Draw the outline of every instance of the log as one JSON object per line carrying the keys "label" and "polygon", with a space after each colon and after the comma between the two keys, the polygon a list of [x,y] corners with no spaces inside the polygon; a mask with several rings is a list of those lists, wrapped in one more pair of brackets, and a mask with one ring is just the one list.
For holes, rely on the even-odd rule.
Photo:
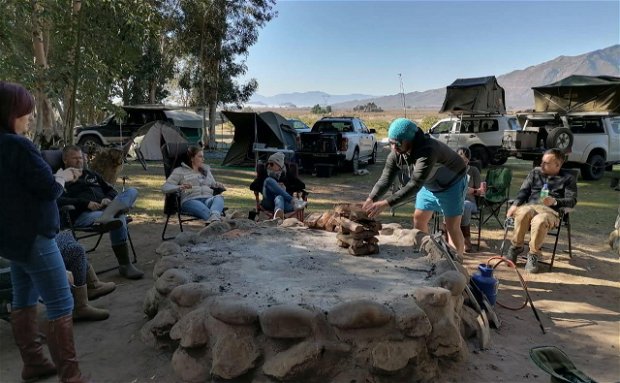
{"label": "log", "polygon": [[340,241],[345,242],[352,246],[357,246],[354,244],[363,243],[367,243],[374,244],[378,243],[379,240],[373,236],[365,238],[356,238],[352,235],[350,235],[339,233],[336,238]]}
{"label": "log", "polygon": [[328,222],[334,214],[333,212],[324,212],[321,217],[317,222],[317,228],[324,229],[325,229],[326,226]]}
{"label": "log", "polygon": [[337,231],[340,225],[340,217],[337,215],[333,215],[327,222],[325,226],[325,230],[332,232]]}
{"label": "log", "polygon": [[365,230],[360,233],[339,233],[345,236],[346,236],[350,237],[354,239],[362,239],[362,240],[374,237],[378,235],[378,232],[367,230]]}
{"label": "log", "polygon": [[341,222],[341,227],[345,228],[349,232],[356,233],[360,233],[364,231],[364,226],[348,219],[343,217],[342,216],[340,220]]}
{"label": "log", "polygon": [[355,248],[351,247],[350,246],[348,250],[349,254],[357,256],[363,255],[367,255],[379,253],[379,248],[377,245],[373,244],[367,244],[363,247]]}
{"label": "log", "polygon": [[317,228],[317,223],[323,214],[324,213],[312,213],[307,217],[305,218],[304,223],[310,228]]}

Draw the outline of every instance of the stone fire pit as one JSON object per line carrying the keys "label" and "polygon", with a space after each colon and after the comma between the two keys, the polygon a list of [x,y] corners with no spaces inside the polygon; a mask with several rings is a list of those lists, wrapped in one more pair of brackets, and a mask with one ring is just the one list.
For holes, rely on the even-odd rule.
{"label": "stone fire pit", "polygon": [[154,269],[155,284],[145,297],[144,310],[151,320],[142,327],[142,338],[153,346],[173,349],[172,365],[181,380],[189,382],[221,381],[256,382],[364,382],[431,381],[436,376],[438,359],[458,359],[468,353],[464,338],[475,334],[471,311],[462,301],[467,273],[463,270],[455,271],[430,242],[424,242],[420,252],[416,251],[422,238],[421,233],[388,225],[379,237],[380,253],[365,257],[356,257],[337,246],[336,233],[308,229],[292,218],[277,227],[261,226],[244,219],[231,219],[208,227],[197,233],[182,232],[174,241],[162,243],[158,250],[161,257]]}

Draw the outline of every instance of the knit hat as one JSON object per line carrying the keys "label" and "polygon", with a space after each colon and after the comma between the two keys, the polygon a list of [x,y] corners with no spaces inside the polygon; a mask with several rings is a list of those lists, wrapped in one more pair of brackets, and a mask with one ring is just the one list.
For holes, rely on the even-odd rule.
{"label": "knit hat", "polygon": [[401,143],[405,140],[409,141],[413,141],[415,135],[418,130],[418,128],[416,124],[408,119],[404,118],[396,118],[390,125],[388,133],[388,139],[395,140]]}
{"label": "knit hat", "polygon": [[280,166],[280,167],[283,171],[285,169],[284,160],[285,162],[285,157],[284,153],[280,152],[277,152],[273,154],[268,158],[268,162],[272,162]]}

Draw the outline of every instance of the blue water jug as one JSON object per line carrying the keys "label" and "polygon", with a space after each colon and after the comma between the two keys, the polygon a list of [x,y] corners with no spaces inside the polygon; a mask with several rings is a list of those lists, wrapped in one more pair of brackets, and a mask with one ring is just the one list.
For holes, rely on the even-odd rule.
{"label": "blue water jug", "polygon": [[485,264],[479,264],[478,268],[478,272],[474,273],[472,279],[475,284],[486,297],[491,305],[495,305],[497,293],[498,283],[497,279],[493,275],[493,268],[488,266]]}

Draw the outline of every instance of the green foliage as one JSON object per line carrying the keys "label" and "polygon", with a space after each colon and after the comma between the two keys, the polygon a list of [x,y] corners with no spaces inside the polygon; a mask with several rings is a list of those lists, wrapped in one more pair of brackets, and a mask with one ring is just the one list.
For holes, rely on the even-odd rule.
{"label": "green foliage", "polygon": [[364,105],[359,105],[357,106],[352,110],[360,112],[376,113],[383,112],[383,109],[377,106],[374,102],[371,102]]}
{"label": "green foliage", "polygon": [[311,113],[316,114],[329,114],[332,112],[332,108],[329,105],[324,108],[322,107],[318,104],[317,104],[313,106],[311,110]]}
{"label": "green foliage", "polygon": [[433,125],[439,121],[439,116],[435,115],[432,115],[423,117],[418,126],[425,132],[429,130]]}

